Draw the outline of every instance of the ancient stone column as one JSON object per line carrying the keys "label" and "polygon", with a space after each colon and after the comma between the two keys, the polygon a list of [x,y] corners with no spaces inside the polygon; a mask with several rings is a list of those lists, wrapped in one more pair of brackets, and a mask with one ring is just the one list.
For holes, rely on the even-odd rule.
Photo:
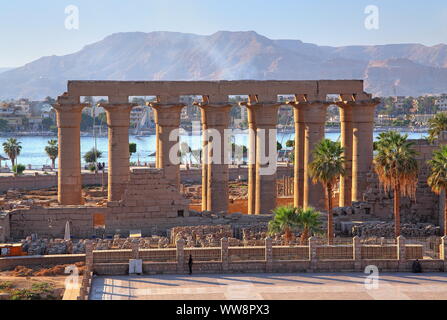
{"label": "ancient stone column", "polygon": [[325,194],[321,183],[314,184],[310,176],[309,165],[313,160],[313,152],[315,145],[319,143],[325,136],[325,132],[326,112],[328,104],[325,102],[317,102],[304,103],[300,103],[305,121],[304,156],[304,184],[303,207],[312,207],[323,210],[325,201]]}
{"label": "ancient stone column", "polygon": [[230,150],[231,144],[225,139],[229,138],[225,134],[225,129],[228,129],[229,125],[231,105],[225,102],[220,104],[216,103],[209,104],[205,103],[200,106],[203,115],[202,120],[207,129],[205,134],[207,138],[207,146],[206,151],[208,152],[207,156],[206,183],[206,200],[207,206],[206,210],[214,212],[228,212],[228,208],[229,194],[228,190]]}
{"label": "ancient stone column", "polygon": [[[255,101],[247,104],[249,112],[249,121],[254,116],[256,127],[256,157],[255,178],[256,184],[254,201],[255,203],[254,214],[269,214],[276,208],[277,194],[277,166],[276,129],[278,118],[278,109],[281,105],[275,102],[271,103],[259,103]],[[275,159],[273,164],[267,161],[270,155],[270,148],[274,153],[273,158]],[[250,176],[253,172],[249,166],[249,191],[250,189]],[[253,137],[250,137],[250,147],[252,147],[252,141]],[[270,140],[274,141],[274,145],[270,146]],[[249,204],[250,206],[250,197]]]}
{"label": "ancient stone column", "polygon": [[247,107],[247,115],[249,131],[248,144],[247,150],[248,152],[248,196],[247,209],[249,215],[255,214],[256,198],[256,133],[257,129],[255,116],[255,112],[251,109]]}
{"label": "ancient stone column", "polygon": [[303,207],[304,193],[304,183],[305,171],[304,167],[305,145],[305,120],[303,112],[297,100],[297,103],[289,103],[293,106],[294,114],[295,133],[294,146],[294,207]]}
{"label": "ancient stone column", "polygon": [[135,104],[123,103],[125,104],[107,104],[101,105],[106,111],[108,130],[108,201],[119,201],[122,197],[129,179],[130,169],[129,137],[130,111]]}
{"label": "ancient stone column", "polygon": [[202,129],[202,152],[201,156],[202,166],[202,211],[206,211],[208,203],[208,192],[207,194],[208,188],[208,154],[207,150],[208,146],[208,135],[207,131],[208,127],[206,121],[205,109],[201,109]]}
{"label": "ancient stone column", "polygon": [[343,103],[339,104],[340,110],[341,136],[341,144],[344,149],[344,157],[345,161],[344,165],[345,173],[344,177],[340,177],[339,196],[339,207],[347,207],[352,205],[352,169],[353,147],[353,135],[352,112],[352,103]]}
{"label": "ancient stone column", "polygon": [[151,106],[154,110],[154,119],[157,127],[158,139],[156,143],[157,151],[156,151],[158,162],[157,168],[164,169],[164,174],[166,179],[179,188],[180,182],[180,167],[179,146],[179,137],[170,139],[171,132],[174,135],[173,131],[179,129],[181,112],[185,104],[168,104],[152,103]]}
{"label": "ancient stone column", "polygon": [[58,201],[60,205],[83,205],[82,190],[82,185],[80,149],[80,126],[82,111],[85,105],[78,103],[76,104],[56,104],[54,107],[57,114],[58,138]]}
{"label": "ancient stone column", "polygon": [[378,102],[374,100],[370,101],[358,102],[352,107],[353,135],[352,175],[352,201],[363,201],[363,194],[366,190],[367,186],[367,174],[371,171],[373,159],[373,144],[374,118],[375,108]]}

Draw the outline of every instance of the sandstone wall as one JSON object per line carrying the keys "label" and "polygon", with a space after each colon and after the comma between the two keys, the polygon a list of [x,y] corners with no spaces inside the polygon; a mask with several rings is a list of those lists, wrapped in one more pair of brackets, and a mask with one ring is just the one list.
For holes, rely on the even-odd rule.
{"label": "sandstone wall", "polygon": [[[415,143],[415,148],[418,153],[417,159],[419,164],[420,171],[415,200],[411,200],[406,197],[401,197],[401,221],[411,223],[419,223],[417,222],[439,224],[440,222],[440,197],[433,192],[426,182],[429,175],[429,168],[426,162],[431,159],[433,151],[439,148],[438,144],[431,145],[424,140],[413,140]],[[377,176],[375,172],[371,172],[368,177],[369,187],[364,195],[364,199],[372,208],[372,215],[381,219],[393,219],[393,194],[385,192],[379,184]]]}
{"label": "sandstone wall", "polygon": [[[166,235],[168,230],[176,226],[185,226],[229,224],[236,228],[267,221],[271,219],[271,215],[263,216],[249,216],[238,214],[224,216],[207,213],[190,213],[188,209],[189,201],[182,196],[177,189],[164,179],[163,169],[133,169],[128,187],[121,201],[108,202],[106,206],[68,206],[46,207],[33,207],[29,209],[19,209],[9,212],[10,220],[10,236],[15,239],[22,239],[34,233],[41,237],[49,237],[60,238],[64,236],[66,222],[70,222],[72,236],[79,238],[89,238],[101,231],[107,236],[118,234],[128,236],[131,230],[141,230],[143,236],[160,235]],[[102,221],[104,228],[95,228],[95,222]]]}
{"label": "sandstone wall", "polygon": [[[34,190],[56,187],[57,185],[57,175],[45,175],[31,176],[27,175],[25,176],[20,176],[0,177],[0,193],[5,192],[11,189]],[[202,171],[199,169],[192,168],[187,170],[181,170],[180,173],[181,182],[184,183],[197,184],[201,184]],[[229,168],[229,174],[230,180],[237,180],[240,176],[243,180],[247,180],[248,169],[244,166],[239,168]],[[102,174],[92,174],[88,173],[82,175],[83,183],[85,185],[100,185],[102,182]],[[285,176],[293,177],[293,166],[287,167],[278,167],[278,178]],[[107,184],[107,173],[104,176],[104,183]]]}
{"label": "sandstone wall", "polygon": [[93,223],[94,215],[99,213],[105,215],[105,236],[112,236],[117,233],[123,236],[128,236],[131,230],[141,230],[143,236],[147,237],[154,235],[167,235],[168,230],[174,227],[179,226],[220,225],[230,225],[236,230],[240,230],[241,228],[262,222],[267,222],[271,219],[271,215],[252,216],[233,214],[219,217],[215,215],[205,216],[200,215],[185,217],[153,217],[151,213],[143,212],[133,212],[131,207],[96,208],[92,207],[56,207],[54,208],[35,208],[27,210],[16,210],[10,213],[11,237],[14,239],[22,239],[34,233],[38,234],[40,238],[45,237],[63,238],[64,234],[66,222],[70,220],[72,236],[76,238],[90,238],[96,234]]}
{"label": "sandstone wall", "polygon": [[10,236],[10,227],[9,214],[0,214],[0,243],[5,242]]}
{"label": "sandstone wall", "polygon": [[[47,175],[37,175],[39,176],[26,175],[14,177],[15,176],[1,177],[0,180],[0,193],[5,192],[11,189],[34,190],[56,187],[57,185],[57,175],[53,174]],[[102,178],[102,174],[92,174],[88,173],[82,175],[83,185],[97,185],[101,184]],[[104,174],[104,183],[107,183],[107,174]]]}
{"label": "sandstone wall", "polygon": [[0,270],[9,270],[13,269],[17,266],[24,266],[28,267],[37,266],[49,266],[58,265],[73,264],[85,261],[85,254],[68,254],[64,255],[56,255],[34,256],[12,257],[6,257],[0,258]]}

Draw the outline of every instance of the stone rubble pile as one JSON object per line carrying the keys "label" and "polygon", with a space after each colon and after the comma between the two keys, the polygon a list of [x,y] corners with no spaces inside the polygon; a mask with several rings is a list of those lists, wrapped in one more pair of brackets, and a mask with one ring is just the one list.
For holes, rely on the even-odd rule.
{"label": "stone rubble pile", "polygon": [[67,241],[62,239],[37,239],[33,236],[31,236],[21,241],[22,245],[22,250],[29,255],[45,255],[68,254],[78,254],[85,253],[85,240],[79,240],[75,242],[71,241]]}
{"label": "stone rubble pile", "polygon": [[[352,228],[352,232],[353,236],[370,237],[381,237],[390,238],[394,237],[394,222],[383,222],[381,223],[371,223],[367,224],[355,225]],[[436,236],[440,235],[440,227],[425,223],[419,223],[415,224],[401,224],[401,235],[408,238],[414,238],[423,237]]]}
{"label": "stone rubble pile", "polygon": [[147,237],[141,238],[122,238],[118,235],[114,235],[113,239],[97,239],[94,245],[95,250],[101,250],[124,249],[131,249],[133,243],[138,243],[141,249],[164,248],[172,247],[169,242],[169,238],[158,236]]}
{"label": "stone rubble pile", "polygon": [[366,215],[370,215],[372,211],[372,207],[370,203],[364,202],[353,202],[351,207],[338,207],[333,209],[333,212],[334,216],[339,216],[362,215],[360,216]]}
{"label": "stone rubble pile", "polygon": [[186,247],[216,247],[220,246],[221,240],[223,238],[233,238],[233,233],[232,229],[230,225],[218,225],[214,226],[195,226],[175,227],[170,230],[171,239],[171,243],[176,243],[178,240],[183,239]]}

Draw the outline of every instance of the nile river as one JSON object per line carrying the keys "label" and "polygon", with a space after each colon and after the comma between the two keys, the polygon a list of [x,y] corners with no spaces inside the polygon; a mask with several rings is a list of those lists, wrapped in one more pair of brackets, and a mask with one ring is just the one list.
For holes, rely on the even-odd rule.
{"label": "nile river", "polygon": [[[48,140],[58,138],[56,137],[28,136],[17,137],[22,144],[22,151],[18,159],[18,163],[39,167],[43,165],[50,165],[51,163],[44,150]],[[133,155],[131,161],[150,162],[156,161],[150,155],[155,152],[155,135],[147,136],[130,136],[130,142],[135,142],[137,145],[137,153]],[[103,153],[99,161],[107,163],[108,143],[107,137],[97,137],[96,140],[97,149]],[[197,135],[193,136],[182,136],[180,140],[188,143],[191,148],[195,150],[201,148],[201,137]],[[81,137],[81,153],[83,155],[95,145],[95,138],[89,136],[85,137]],[[294,139],[294,132],[290,133],[278,133],[277,138],[284,147],[287,140]],[[239,134],[234,137],[234,142],[240,145],[247,145],[248,139],[247,134]],[[340,136],[339,132],[326,133],[326,137],[333,140],[337,140]],[[411,133],[410,131],[409,136],[412,139],[419,139],[426,135],[425,133]],[[8,137],[0,137],[1,145]],[[0,148],[0,155],[5,156],[2,146]],[[375,137],[380,133],[376,132]]]}

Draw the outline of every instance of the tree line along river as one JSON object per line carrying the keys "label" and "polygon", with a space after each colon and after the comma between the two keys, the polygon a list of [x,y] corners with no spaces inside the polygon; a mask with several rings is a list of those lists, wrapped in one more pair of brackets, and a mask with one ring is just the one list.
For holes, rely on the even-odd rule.
{"label": "tree line along river", "polygon": [[[49,139],[57,139],[57,137],[45,136],[22,136],[16,138],[21,142],[22,150],[18,158],[18,162],[27,166],[40,167],[43,165],[51,165],[51,162],[44,150]],[[131,161],[136,162],[154,162],[155,158],[151,156],[155,151],[155,135],[141,136],[135,136],[131,135],[128,140],[137,144],[137,153],[132,155]],[[96,138],[96,145],[98,150],[102,152],[102,156],[98,161],[107,163],[108,153],[108,137],[101,136]],[[180,137],[180,142],[186,142],[192,150],[197,150],[201,149],[201,135],[185,136]],[[95,146],[95,138],[92,136],[81,136],[81,154],[83,155]],[[241,145],[248,146],[248,133],[235,134],[232,142]],[[277,133],[277,139],[282,145],[286,150],[286,141],[294,139],[294,133]],[[420,139],[427,135],[426,133],[415,133],[409,132],[409,139]],[[332,140],[336,140],[340,138],[340,132],[326,133],[326,137]],[[9,137],[0,137],[0,143],[3,144]],[[6,156],[1,146],[0,155]],[[375,138],[380,132],[375,132]]]}

